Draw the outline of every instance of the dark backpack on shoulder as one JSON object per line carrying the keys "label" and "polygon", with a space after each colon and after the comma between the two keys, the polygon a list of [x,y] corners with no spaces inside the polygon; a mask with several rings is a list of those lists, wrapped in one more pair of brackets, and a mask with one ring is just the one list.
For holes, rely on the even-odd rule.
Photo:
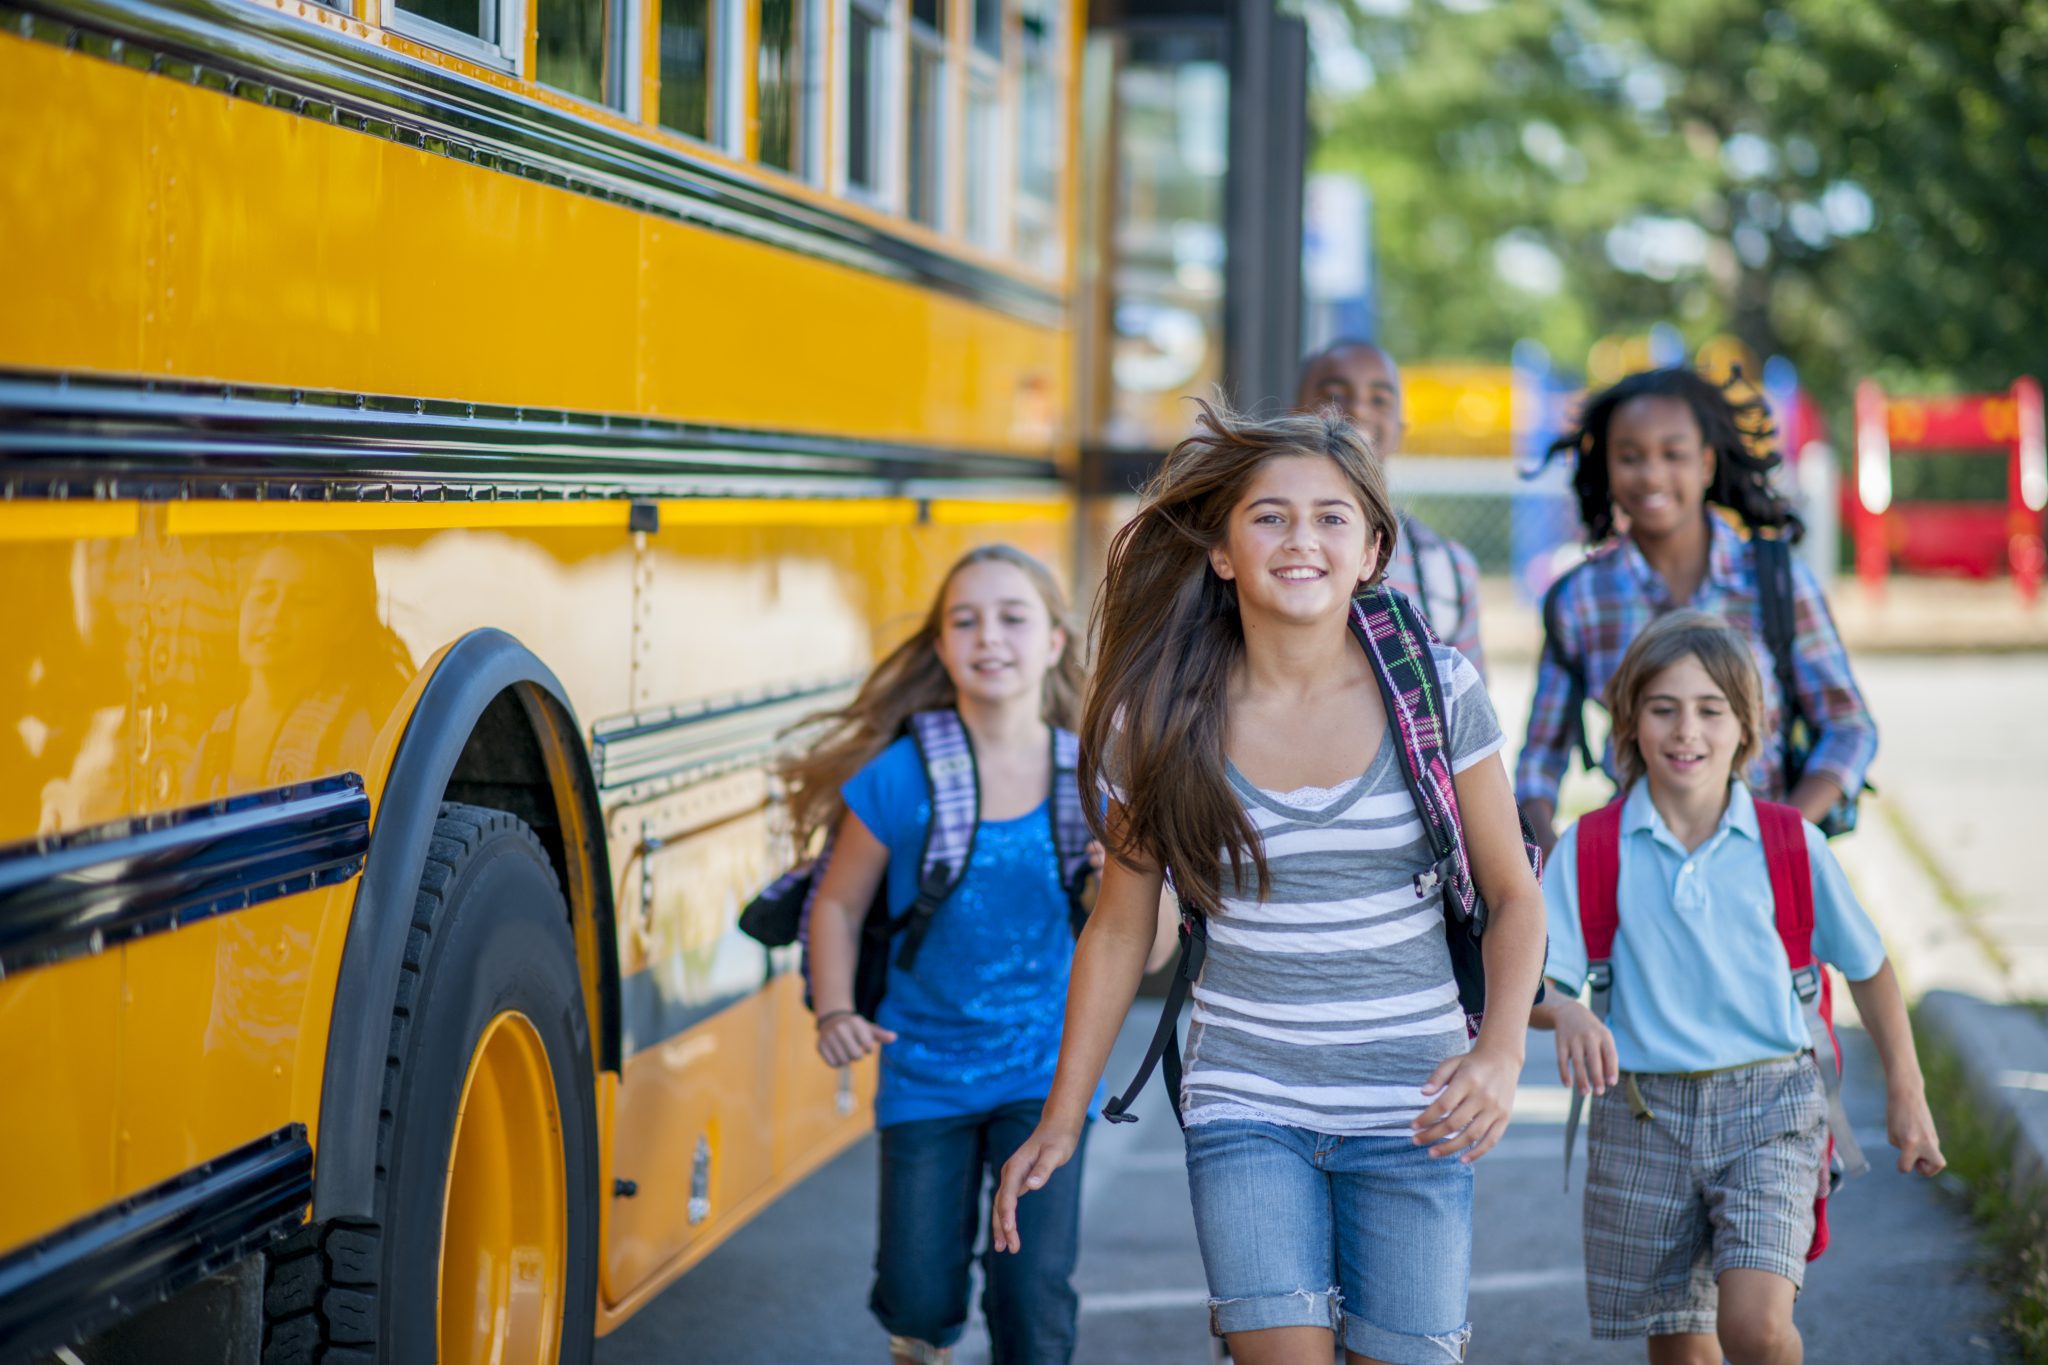
{"label": "dark backpack on shoulder", "polygon": [[[957,712],[948,708],[915,713],[904,726],[917,748],[931,796],[932,812],[920,856],[916,898],[900,915],[890,912],[885,875],[862,921],[854,986],[854,1009],[871,1020],[885,995],[891,951],[898,967],[912,968],[937,910],[965,878],[978,830],[979,800],[978,774],[971,739]],[[1086,816],[1073,775],[1078,765],[1078,739],[1070,732],[1054,726],[1052,742],[1052,792],[1048,803],[1061,884],[1068,900],[1070,924],[1077,936],[1085,919],[1084,887],[1090,872]],[[812,1005],[808,935],[810,909],[832,849],[830,838],[817,858],[785,872],[748,903],[739,916],[740,930],[771,949],[802,943],[806,1005]]]}
{"label": "dark backpack on shoulder", "polygon": [[[1400,752],[1402,774],[1414,800],[1432,851],[1433,864],[1413,879],[1417,900],[1441,886],[1446,938],[1460,1002],[1470,1034],[1476,1034],[1485,1008],[1485,982],[1481,940],[1487,924],[1487,909],[1472,878],[1448,749],[1448,701],[1431,647],[1437,642],[1422,612],[1399,591],[1381,585],[1360,593],[1352,602],[1349,629],[1371,660],[1389,725]],[[1163,1068],[1176,1119],[1180,1118],[1181,1066],[1177,1034],[1178,1015],[1206,959],[1207,939],[1204,919],[1183,901],[1181,905],[1180,956],[1159,1023],[1138,1073],[1124,1093],[1105,1105],[1104,1117],[1115,1123],[1137,1119],[1129,1110],[1155,1066]],[[1524,821],[1522,838],[1533,869],[1541,876],[1542,857]]]}

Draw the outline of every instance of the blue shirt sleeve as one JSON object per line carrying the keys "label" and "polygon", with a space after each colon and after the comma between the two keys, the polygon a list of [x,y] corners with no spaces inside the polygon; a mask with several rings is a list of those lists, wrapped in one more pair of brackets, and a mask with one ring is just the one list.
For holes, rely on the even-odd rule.
{"label": "blue shirt sleeve", "polygon": [[1543,871],[1542,886],[1547,914],[1549,945],[1544,977],[1565,987],[1575,996],[1582,994],[1589,970],[1578,908],[1576,837],[1579,825],[1575,824],[1560,837]]}
{"label": "blue shirt sleeve", "polygon": [[907,736],[898,739],[863,767],[841,787],[841,795],[848,809],[894,857],[906,840],[906,830],[918,825],[918,801],[925,796],[922,768],[917,758],[915,742]]}
{"label": "blue shirt sleeve", "polygon": [[1812,946],[1815,958],[1832,965],[1851,981],[1864,981],[1875,975],[1883,966],[1887,956],[1881,935],[1854,895],[1843,872],[1819,829],[1811,823],[1803,824],[1813,881],[1815,924]]}

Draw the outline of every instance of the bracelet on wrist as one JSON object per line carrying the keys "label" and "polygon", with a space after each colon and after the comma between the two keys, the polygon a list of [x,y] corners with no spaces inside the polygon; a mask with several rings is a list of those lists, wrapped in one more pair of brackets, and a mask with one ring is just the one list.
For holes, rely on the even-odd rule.
{"label": "bracelet on wrist", "polygon": [[816,1016],[815,1027],[820,1030],[829,1023],[841,1017],[849,1017],[857,1015],[858,1011],[851,1008],[845,1008],[825,1012]]}

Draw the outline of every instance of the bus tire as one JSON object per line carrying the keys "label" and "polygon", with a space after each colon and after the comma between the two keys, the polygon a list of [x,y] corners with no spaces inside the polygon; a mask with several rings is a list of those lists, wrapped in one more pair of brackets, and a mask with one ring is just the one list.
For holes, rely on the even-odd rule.
{"label": "bus tire", "polygon": [[[442,1251],[452,1208],[509,1207],[525,1202],[530,1169],[558,1165],[560,1201],[534,1201],[559,1208],[559,1362],[580,1365],[593,1354],[598,1230],[598,1152],[591,1042],[567,907],[544,849],[525,824],[507,812],[455,803],[441,804],[412,916],[391,1026],[380,1105],[375,1221],[337,1220],[305,1229],[272,1255],[263,1365],[366,1365],[373,1360],[409,1365],[441,1359]],[[489,1131],[490,1106],[479,1102],[463,1113],[470,1086],[489,1071],[505,1046],[528,1065],[511,1068],[543,1102],[551,1080],[554,1145],[522,1162],[521,1143],[547,1142],[548,1122],[521,1122]],[[473,1140],[521,1174],[506,1183],[503,1200],[462,1201],[453,1169],[460,1132],[465,1163]]]}

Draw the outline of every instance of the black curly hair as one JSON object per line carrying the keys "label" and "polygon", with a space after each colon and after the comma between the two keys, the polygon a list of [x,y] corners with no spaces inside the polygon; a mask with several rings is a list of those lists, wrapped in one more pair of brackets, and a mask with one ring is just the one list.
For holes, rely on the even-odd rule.
{"label": "black curly hair", "polygon": [[1726,385],[1717,384],[1690,368],[1681,366],[1633,373],[1585,400],[1577,425],[1548,447],[1538,470],[1568,452],[1574,459],[1573,481],[1588,544],[1599,543],[1614,535],[1614,512],[1607,468],[1607,436],[1613,414],[1624,404],[1641,397],[1675,398],[1686,403],[1695,417],[1705,444],[1715,452],[1713,480],[1705,492],[1705,501],[1732,510],[1750,530],[1769,529],[1793,543],[1803,535],[1803,522],[1771,487],[1768,475],[1783,462],[1773,443],[1777,433],[1762,396],[1735,371]]}

